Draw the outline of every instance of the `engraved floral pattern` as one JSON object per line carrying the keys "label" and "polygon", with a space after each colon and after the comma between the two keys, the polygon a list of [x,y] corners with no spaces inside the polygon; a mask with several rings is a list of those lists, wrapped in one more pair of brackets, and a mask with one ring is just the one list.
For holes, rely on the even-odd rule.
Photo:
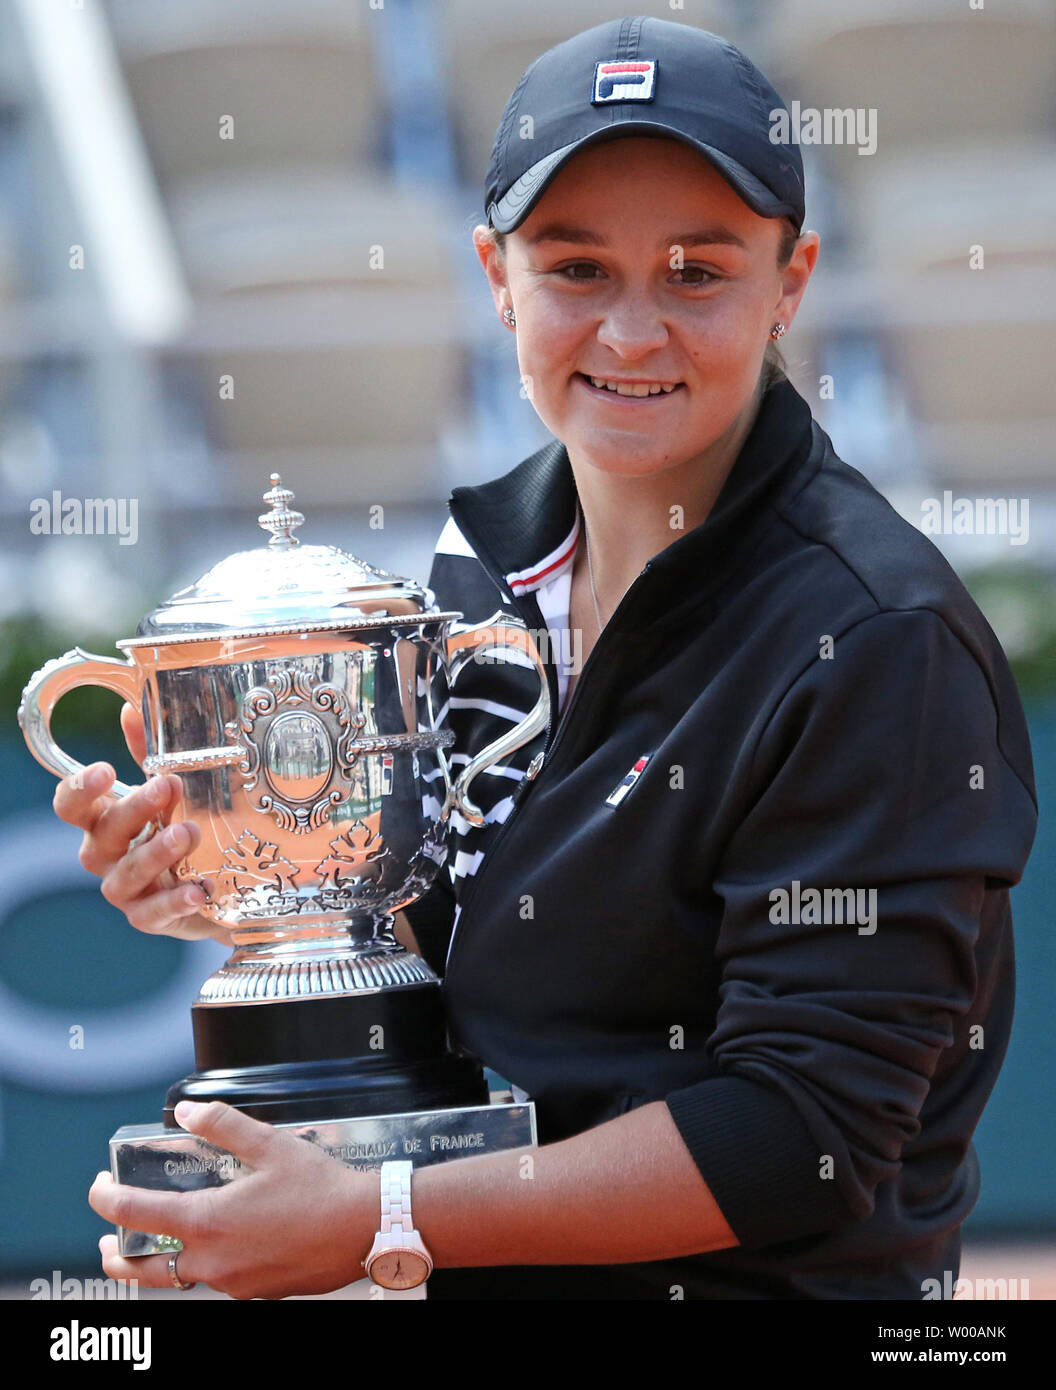
{"label": "engraved floral pattern", "polygon": [[296,910],[296,886],[294,881],[300,872],[300,868],[280,854],[275,843],[263,841],[247,829],[242,831],[235,844],[225,847],[223,864],[217,877],[221,892],[235,894],[242,909],[281,911],[283,902],[292,896],[292,906],[287,910]]}
{"label": "engraved floral pattern", "polygon": [[315,867],[315,873],[319,875],[321,884],[341,891],[360,879],[364,866],[387,857],[389,853],[380,835],[375,833],[362,820],[357,820],[350,829],[330,842],[331,853]]}

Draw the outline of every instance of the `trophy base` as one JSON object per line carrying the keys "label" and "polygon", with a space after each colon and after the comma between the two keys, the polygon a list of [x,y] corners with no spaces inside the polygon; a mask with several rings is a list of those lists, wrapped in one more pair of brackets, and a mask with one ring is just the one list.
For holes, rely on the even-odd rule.
{"label": "trophy base", "polygon": [[[489,1104],[400,1113],[357,1116],[278,1125],[315,1144],[346,1165],[361,1170],[378,1170],[385,1160],[405,1159],[422,1166],[475,1154],[534,1147],[537,1142],[534,1103],[514,1103],[509,1092],[497,1092]],[[150,1124],[121,1127],[110,1140],[110,1171],[115,1182],[146,1189],[181,1192],[221,1186],[238,1179],[244,1171],[236,1157],[185,1130]],[[181,1250],[181,1242],[173,1237],[118,1227],[119,1251],[124,1256],[141,1256]]]}
{"label": "trophy base", "polygon": [[447,1052],[435,1057],[403,1063],[358,1057],[236,1069],[218,1069],[194,1073],[171,1087],[166,1096],[162,1122],[166,1128],[179,1130],[173,1111],[178,1101],[225,1101],[251,1117],[274,1124],[390,1114],[401,1109],[438,1110],[453,1106],[487,1105],[488,1091],[482,1068],[474,1059]]}
{"label": "trophy base", "polygon": [[194,1004],[192,1014],[197,1070],[168,1089],[162,1122],[178,1129],[172,1110],[180,1100],[203,1101],[222,1100],[256,1119],[279,1123],[486,1105],[489,1093],[479,1061],[448,1050],[440,984],[434,979],[396,987],[287,999]]}

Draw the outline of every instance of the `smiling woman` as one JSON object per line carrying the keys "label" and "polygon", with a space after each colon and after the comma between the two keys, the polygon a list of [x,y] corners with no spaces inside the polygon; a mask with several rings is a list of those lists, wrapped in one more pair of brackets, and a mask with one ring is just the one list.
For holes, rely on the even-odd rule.
{"label": "smiling woman", "polygon": [[[959,1259],[959,1229],[979,1190],[971,1137],[1006,1049],[1013,984],[1008,889],[1021,876],[1037,823],[1029,745],[1018,695],[995,637],[942,557],[836,451],[786,377],[777,342],[791,327],[819,254],[818,234],[805,230],[800,151],[769,139],[780,95],[732,44],[689,27],[637,16],[597,27],[547,52],[521,77],[499,126],[474,244],[502,323],[515,334],[521,381],[554,441],[490,484],[454,489],[429,584],[473,621],[502,606],[588,660],[549,662],[559,720],[510,764],[514,795],[498,777],[484,828],[462,827],[448,854],[449,877],[406,911],[424,952],[443,971],[452,1036],[536,1101],[542,1144],[530,1183],[487,1158],[415,1174],[415,1213],[437,1260],[429,1297],[916,1298]],[[465,757],[531,703],[527,672],[492,666],[451,716]],[[986,1062],[970,1040],[976,1023],[987,1030]]]}
{"label": "smiling woman", "polygon": [[[138,1193],[99,1176],[91,1202],[109,1221],[181,1237],[180,1259],[120,1260],[112,1236],[102,1241],[106,1273],[181,1287],[200,1279],[241,1296],[320,1292],[353,1280],[399,1218],[399,1257],[369,1268],[389,1288],[428,1280],[429,1298],[918,1299],[959,1272],[960,1229],[980,1190],[971,1136],[1001,1067],[1011,1029],[1014,957],[1008,889],[1020,879],[1035,834],[1036,806],[1026,722],[1005,657],[985,620],[939,552],[844,461],[783,372],[772,347],[792,325],[818,257],[819,236],[807,230],[799,148],[772,143],[770,114],[784,102],[740,51],[706,31],[641,16],[610,21],[546,51],[521,77],[499,126],[474,243],[500,320],[515,335],[522,380],[552,440],[500,478],[454,489],[428,581],[438,604],[474,625],[505,613],[547,638],[546,668],[556,720],[474,784],[483,824],[455,820],[442,874],[404,913],[404,939],[442,973],[451,1038],[535,1102],[540,1146],[425,1165],[382,1164],[381,1183],[223,1105],[178,1109],[180,1123],[242,1157],[254,1171],[241,1183],[192,1194]],[[154,846],[128,847],[146,812],[106,809],[88,775],[83,786],[61,784],[55,808],[87,832],[81,860],[108,872],[109,898],[144,929],[188,932],[188,905],[167,899]],[[534,664],[500,660],[467,667],[444,714],[466,763],[528,713],[539,693]]]}
{"label": "smiling woman", "polygon": [[[791,219],[781,219],[776,262],[778,273],[783,272],[789,264],[798,239],[798,232]],[[787,375],[787,365],[775,339],[771,337],[767,343],[764,358],[764,371],[763,384],[764,390],[781,377]],[[488,227],[484,235],[490,238],[503,271],[508,278],[507,255],[507,234]],[[671,261],[677,260],[677,248],[688,245],[691,239],[672,237],[668,248]],[[696,267],[702,285],[714,274],[703,267]],[[574,265],[568,268],[569,278],[578,278],[570,273],[576,269]],[[694,270],[690,267],[684,273],[692,277]],[[569,240],[567,234],[562,240]]]}
{"label": "smiling woman", "polygon": [[586,543],[571,568],[569,622],[587,651],[647,560],[667,547],[672,535],[672,507],[684,531],[704,523],[755,421],[762,398],[783,372],[774,360],[775,342],[791,324],[817,258],[818,234],[799,232],[795,218],[760,216],[700,150],[665,123],[648,130],[639,120],[617,142],[609,125],[575,145],[508,232],[480,225],[473,238],[497,306],[516,328],[519,365],[535,411],[569,452]]}

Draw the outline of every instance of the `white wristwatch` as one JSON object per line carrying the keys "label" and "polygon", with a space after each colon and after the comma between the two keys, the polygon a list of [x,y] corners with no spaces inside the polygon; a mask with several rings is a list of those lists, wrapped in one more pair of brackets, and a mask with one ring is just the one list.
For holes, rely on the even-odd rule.
{"label": "white wristwatch", "polygon": [[389,1161],[381,1164],[381,1224],[364,1264],[367,1276],[376,1284],[384,1288],[402,1290],[417,1287],[427,1280],[433,1268],[433,1260],[419,1232],[414,1228],[411,1210],[411,1176],[414,1165],[409,1161]]}

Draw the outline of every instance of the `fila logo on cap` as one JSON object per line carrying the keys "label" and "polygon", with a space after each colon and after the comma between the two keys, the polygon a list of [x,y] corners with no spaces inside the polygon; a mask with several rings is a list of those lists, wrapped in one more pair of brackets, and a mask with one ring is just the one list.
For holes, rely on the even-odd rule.
{"label": "fila logo on cap", "polygon": [[653,100],[658,62],[654,61],[603,61],[596,64],[591,102],[596,105],[615,102],[636,101],[648,102]]}

